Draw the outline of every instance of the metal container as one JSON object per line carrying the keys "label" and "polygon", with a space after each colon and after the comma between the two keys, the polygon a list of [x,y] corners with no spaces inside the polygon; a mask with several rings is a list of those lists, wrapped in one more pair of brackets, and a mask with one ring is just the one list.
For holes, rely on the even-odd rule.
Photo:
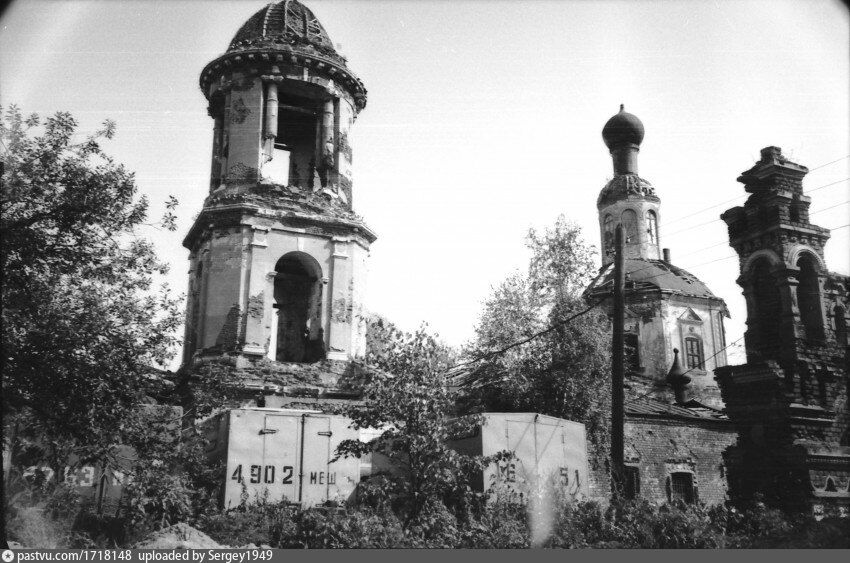
{"label": "metal container", "polygon": [[225,461],[225,479],[222,495],[222,505],[227,508],[260,502],[290,502],[308,506],[342,503],[349,500],[360,478],[359,460],[355,458],[342,458],[332,463],[337,445],[345,439],[358,439],[358,431],[349,428],[351,420],[345,417],[312,411],[264,408],[231,409],[204,423],[209,444],[208,455],[212,461]]}
{"label": "metal container", "polygon": [[535,413],[485,413],[477,416],[480,422],[474,425],[471,432],[457,436],[448,443],[455,450],[468,455],[492,456],[501,452],[512,452],[511,458],[491,463],[476,479],[474,484],[479,491],[493,489],[500,497],[504,495],[519,500],[526,499],[531,492],[545,491],[552,487],[561,493],[578,500],[588,496],[588,463],[585,428],[583,424]]}

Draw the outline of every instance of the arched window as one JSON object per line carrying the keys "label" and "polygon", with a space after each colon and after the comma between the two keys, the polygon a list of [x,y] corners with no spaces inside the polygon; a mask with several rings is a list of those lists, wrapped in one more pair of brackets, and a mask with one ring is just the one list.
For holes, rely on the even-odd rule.
{"label": "arched window", "polygon": [[292,252],[283,256],[275,266],[274,296],[277,319],[277,334],[271,337],[275,339],[276,347],[275,360],[287,362],[314,362],[324,358],[324,335],[321,326],[321,299],[322,295],[321,268],[313,258],[303,252]]}
{"label": "arched window", "polygon": [[648,239],[651,244],[656,245],[658,244],[657,217],[654,211],[651,210],[646,213],[647,227]]}
{"label": "arched window", "polygon": [[813,258],[805,255],[798,260],[797,265],[800,269],[798,276],[799,283],[797,289],[798,305],[802,324],[804,325],[806,337],[810,339],[823,339],[824,335],[818,274]]}
{"label": "arched window", "polygon": [[693,336],[689,336],[685,338],[685,350],[686,364],[688,369],[704,369],[703,362],[703,353],[701,340],[697,337]]}
{"label": "arched window", "polygon": [[780,296],[775,277],[772,275],[769,260],[761,259],[755,262],[752,271],[752,298],[755,303],[755,320],[758,325],[758,340],[760,346],[773,346],[779,344],[779,331],[781,319],[781,305]]}
{"label": "arched window", "polygon": [[613,249],[614,245],[614,229],[613,218],[611,214],[606,214],[606,215],[603,221],[603,245],[606,250]]}
{"label": "arched window", "polygon": [[639,242],[638,237],[638,221],[637,214],[634,210],[628,209],[622,212],[621,221],[623,226],[625,238],[625,243],[632,244],[636,244]]}
{"label": "arched window", "polygon": [[840,346],[848,346],[847,330],[845,314],[845,309],[839,305],[834,308],[834,317],[836,340]]}

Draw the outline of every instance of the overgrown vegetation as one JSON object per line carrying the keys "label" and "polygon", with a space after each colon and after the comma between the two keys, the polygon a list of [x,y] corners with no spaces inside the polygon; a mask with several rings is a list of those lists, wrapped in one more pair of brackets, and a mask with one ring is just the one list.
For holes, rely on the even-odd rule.
{"label": "overgrown vegetation", "polygon": [[[4,473],[4,511],[8,538],[33,548],[128,547],[148,531],[178,522],[189,522],[226,546],[263,545],[281,548],[601,548],[850,547],[850,519],[815,522],[808,516],[790,517],[758,505],[741,511],[729,508],[677,505],[656,506],[640,500],[606,508],[592,501],[575,502],[552,491],[541,492],[546,502],[512,503],[472,490],[471,475],[489,461],[460,455],[446,445],[455,431],[456,398],[450,391],[449,368],[459,360],[423,327],[409,335],[380,319],[370,327],[369,363],[376,369],[364,388],[367,404],[345,410],[357,427],[380,430],[373,442],[343,442],[338,455],[373,455],[373,464],[387,469],[381,477],[359,485],[355,502],[342,508],[298,509],[291,505],[262,502],[225,512],[216,509],[212,496],[221,474],[205,463],[203,438],[195,431],[183,428],[183,417],[208,415],[233,388],[212,368],[194,373],[191,414],[167,407],[181,399],[174,383],[153,367],[169,359],[179,321],[178,302],[153,282],[166,268],[136,231],[146,221],[147,201],[138,197],[133,176],[101,151],[100,142],[114,135],[113,123],[89,138],[75,141],[76,121],[62,112],[41,123],[10,107],[0,129],[5,148],[0,227],[2,268],[4,456],[9,455],[12,469]],[[592,269],[591,252],[576,227],[559,218],[553,229],[528,234],[532,257],[527,275],[514,275],[497,288],[487,302],[467,357],[474,360],[473,385],[465,398],[467,410],[528,410],[584,422],[598,455],[607,443],[608,373],[607,318],[595,310],[565,321],[587,308],[578,295]],[[87,505],[64,475],[65,466],[91,465],[124,473],[121,504],[108,509]],[[520,347],[508,347],[547,328],[556,327]],[[172,200],[163,224],[173,229]]]}
{"label": "overgrown vegetation", "polygon": [[[102,129],[89,136],[79,135],[75,119],[63,111],[42,121],[37,115],[25,117],[14,105],[6,110],[0,122],[3,170],[0,197],[0,260],[4,277],[2,288],[2,393],[4,459],[11,468],[4,472],[4,512],[11,532],[22,519],[55,521],[57,506],[79,507],[67,499],[75,469],[86,466],[124,473],[126,521],[141,530],[186,518],[204,495],[205,472],[199,462],[200,449],[194,440],[180,441],[181,414],[172,408],[150,408],[155,402],[176,403],[175,386],[168,373],[156,368],[171,360],[182,316],[180,301],[156,280],[168,271],[150,242],[139,235],[147,223],[148,201],[139,195],[133,174],[112,160],[100,147],[115,134],[115,124],[107,120]],[[156,225],[174,230],[176,199],[169,199],[165,216]],[[136,463],[126,460],[126,446],[133,447]],[[61,528],[57,535],[64,537],[69,529]]]}
{"label": "overgrown vegetation", "polygon": [[[540,232],[529,230],[527,245],[531,253],[527,274],[517,273],[503,281],[486,301],[477,326],[475,340],[465,349],[465,356],[473,361],[470,365],[472,383],[467,388],[462,400],[466,409],[499,412],[535,412],[584,423],[596,460],[607,457],[610,427],[610,324],[603,310],[595,307],[582,314],[590,306],[580,297],[594,269],[592,248],[583,240],[579,228],[560,215],[553,227]],[[508,348],[513,344],[543,332],[550,327],[556,327],[520,346]]]}
{"label": "overgrown vegetation", "polygon": [[[837,519],[814,522],[809,516],[789,517],[777,511],[759,507],[739,511],[718,507],[675,505],[655,506],[643,500],[624,503],[617,511],[592,502],[562,503],[554,508],[551,529],[547,530],[539,546],[554,548],[850,548],[850,521]],[[239,545],[250,543],[280,548],[498,548],[505,549],[530,547],[534,536],[525,507],[507,503],[492,503],[483,506],[472,518],[458,519],[446,514],[439,530],[430,529],[427,534],[420,528],[406,527],[394,512],[385,508],[364,507],[330,511],[322,509],[301,511],[285,506],[258,506],[231,512],[206,515],[197,524],[200,529],[222,544]]]}

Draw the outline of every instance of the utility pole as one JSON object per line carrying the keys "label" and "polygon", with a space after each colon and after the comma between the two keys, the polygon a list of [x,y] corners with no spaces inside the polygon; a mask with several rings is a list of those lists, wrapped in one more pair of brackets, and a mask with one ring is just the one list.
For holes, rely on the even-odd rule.
{"label": "utility pole", "polygon": [[624,265],[624,227],[620,224],[616,226],[615,237],[614,284],[613,286],[614,300],[612,359],[612,401],[611,456],[612,490],[615,499],[622,494],[624,483],[624,313],[625,308],[624,299],[625,282]]}

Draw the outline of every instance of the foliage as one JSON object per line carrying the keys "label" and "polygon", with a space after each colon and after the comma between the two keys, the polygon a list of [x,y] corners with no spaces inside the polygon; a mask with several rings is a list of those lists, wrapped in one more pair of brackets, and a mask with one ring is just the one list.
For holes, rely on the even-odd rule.
{"label": "foliage", "polygon": [[[101,142],[113,138],[116,124],[106,121],[102,130],[81,139],[73,116],[60,112],[42,122],[35,114],[26,118],[12,105],[0,121],[3,169],[0,197],[0,258],[3,267],[2,312],[4,442],[16,471],[32,466],[47,466],[59,477],[68,463],[128,470],[120,445],[132,446],[137,452],[127,496],[134,518],[162,523],[184,518],[189,502],[196,500],[195,483],[175,467],[186,463],[190,447],[177,447],[181,419],[167,408],[159,419],[145,404],[156,398],[174,399],[173,384],[166,373],[156,368],[172,358],[181,319],[178,300],[155,281],[168,270],[150,243],[138,234],[146,226],[148,200],[139,196],[134,175],[102,151]],[[176,199],[170,197],[161,226],[174,231]],[[7,494],[25,490],[24,482],[11,480],[6,476]],[[47,501],[31,499],[30,506],[42,509]]]}
{"label": "foliage", "polygon": [[337,456],[356,456],[373,455],[373,466],[385,459],[388,472],[385,485],[389,501],[402,516],[405,526],[438,527],[442,525],[440,517],[444,502],[454,509],[462,510],[469,491],[469,476],[479,462],[454,451],[446,444],[456,425],[449,420],[454,402],[446,377],[446,370],[451,353],[421,326],[415,333],[405,333],[392,326],[380,325],[385,332],[382,346],[373,348],[367,360],[376,370],[364,388],[365,405],[347,407],[344,413],[354,421],[354,428],[370,428],[382,433],[369,443],[352,440],[343,441],[337,448]]}
{"label": "foliage", "polygon": [[[679,504],[657,506],[644,500],[628,501],[607,509],[594,501],[571,502],[556,499],[552,506],[552,525],[539,545],[551,548],[700,549],[769,547],[850,548],[850,523],[847,519],[816,522],[806,515],[790,516],[761,508],[738,511],[720,506],[710,507]],[[198,524],[202,530],[224,545],[264,544],[279,548],[448,548],[511,549],[532,547],[533,532],[527,506],[496,500],[483,506],[472,518],[460,518],[443,510],[440,524],[427,529],[414,525],[405,528],[393,512],[385,507],[361,506],[340,510],[316,509],[302,510],[286,505],[257,505],[203,517]],[[767,517],[770,523],[762,527],[762,517]]]}
{"label": "foliage", "polygon": [[[134,176],[100,150],[100,141],[113,137],[115,125],[107,121],[103,130],[81,141],[75,142],[76,121],[65,112],[46,119],[41,135],[31,134],[40,122],[36,115],[25,119],[14,105],[6,111],[0,130],[5,149],[1,200],[0,257],[5,278],[2,288],[3,318],[3,406],[7,423],[18,423],[13,459],[25,454],[21,448],[28,445],[30,457],[52,457],[54,464],[67,457],[66,443],[84,458],[96,457],[118,440],[124,419],[144,394],[153,392],[159,375],[151,366],[169,359],[180,319],[177,302],[166,290],[152,291],[154,277],[167,271],[148,241],[136,237],[136,230],[146,220],[147,200],[137,197]],[[36,435],[42,451],[25,441]]]}
{"label": "foliage", "polygon": [[[583,242],[579,228],[560,216],[553,227],[540,234],[532,229],[526,241],[532,253],[527,275],[516,273],[497,286],[486,302],[476,329],[476,337],[466,350],[467,357],[480,360],[473,367],[475,384],[465,393],[464,406],[470,410],[509,411],[531,411],[584,423],[597,458],[604,457],[610,433],[610,325],[604,312],[595,308],[582,314],[588,307],[579,295],[593,269],[593,249]],[[519,346],[508,347],[542,332],[549,327],[557,327]]]}

